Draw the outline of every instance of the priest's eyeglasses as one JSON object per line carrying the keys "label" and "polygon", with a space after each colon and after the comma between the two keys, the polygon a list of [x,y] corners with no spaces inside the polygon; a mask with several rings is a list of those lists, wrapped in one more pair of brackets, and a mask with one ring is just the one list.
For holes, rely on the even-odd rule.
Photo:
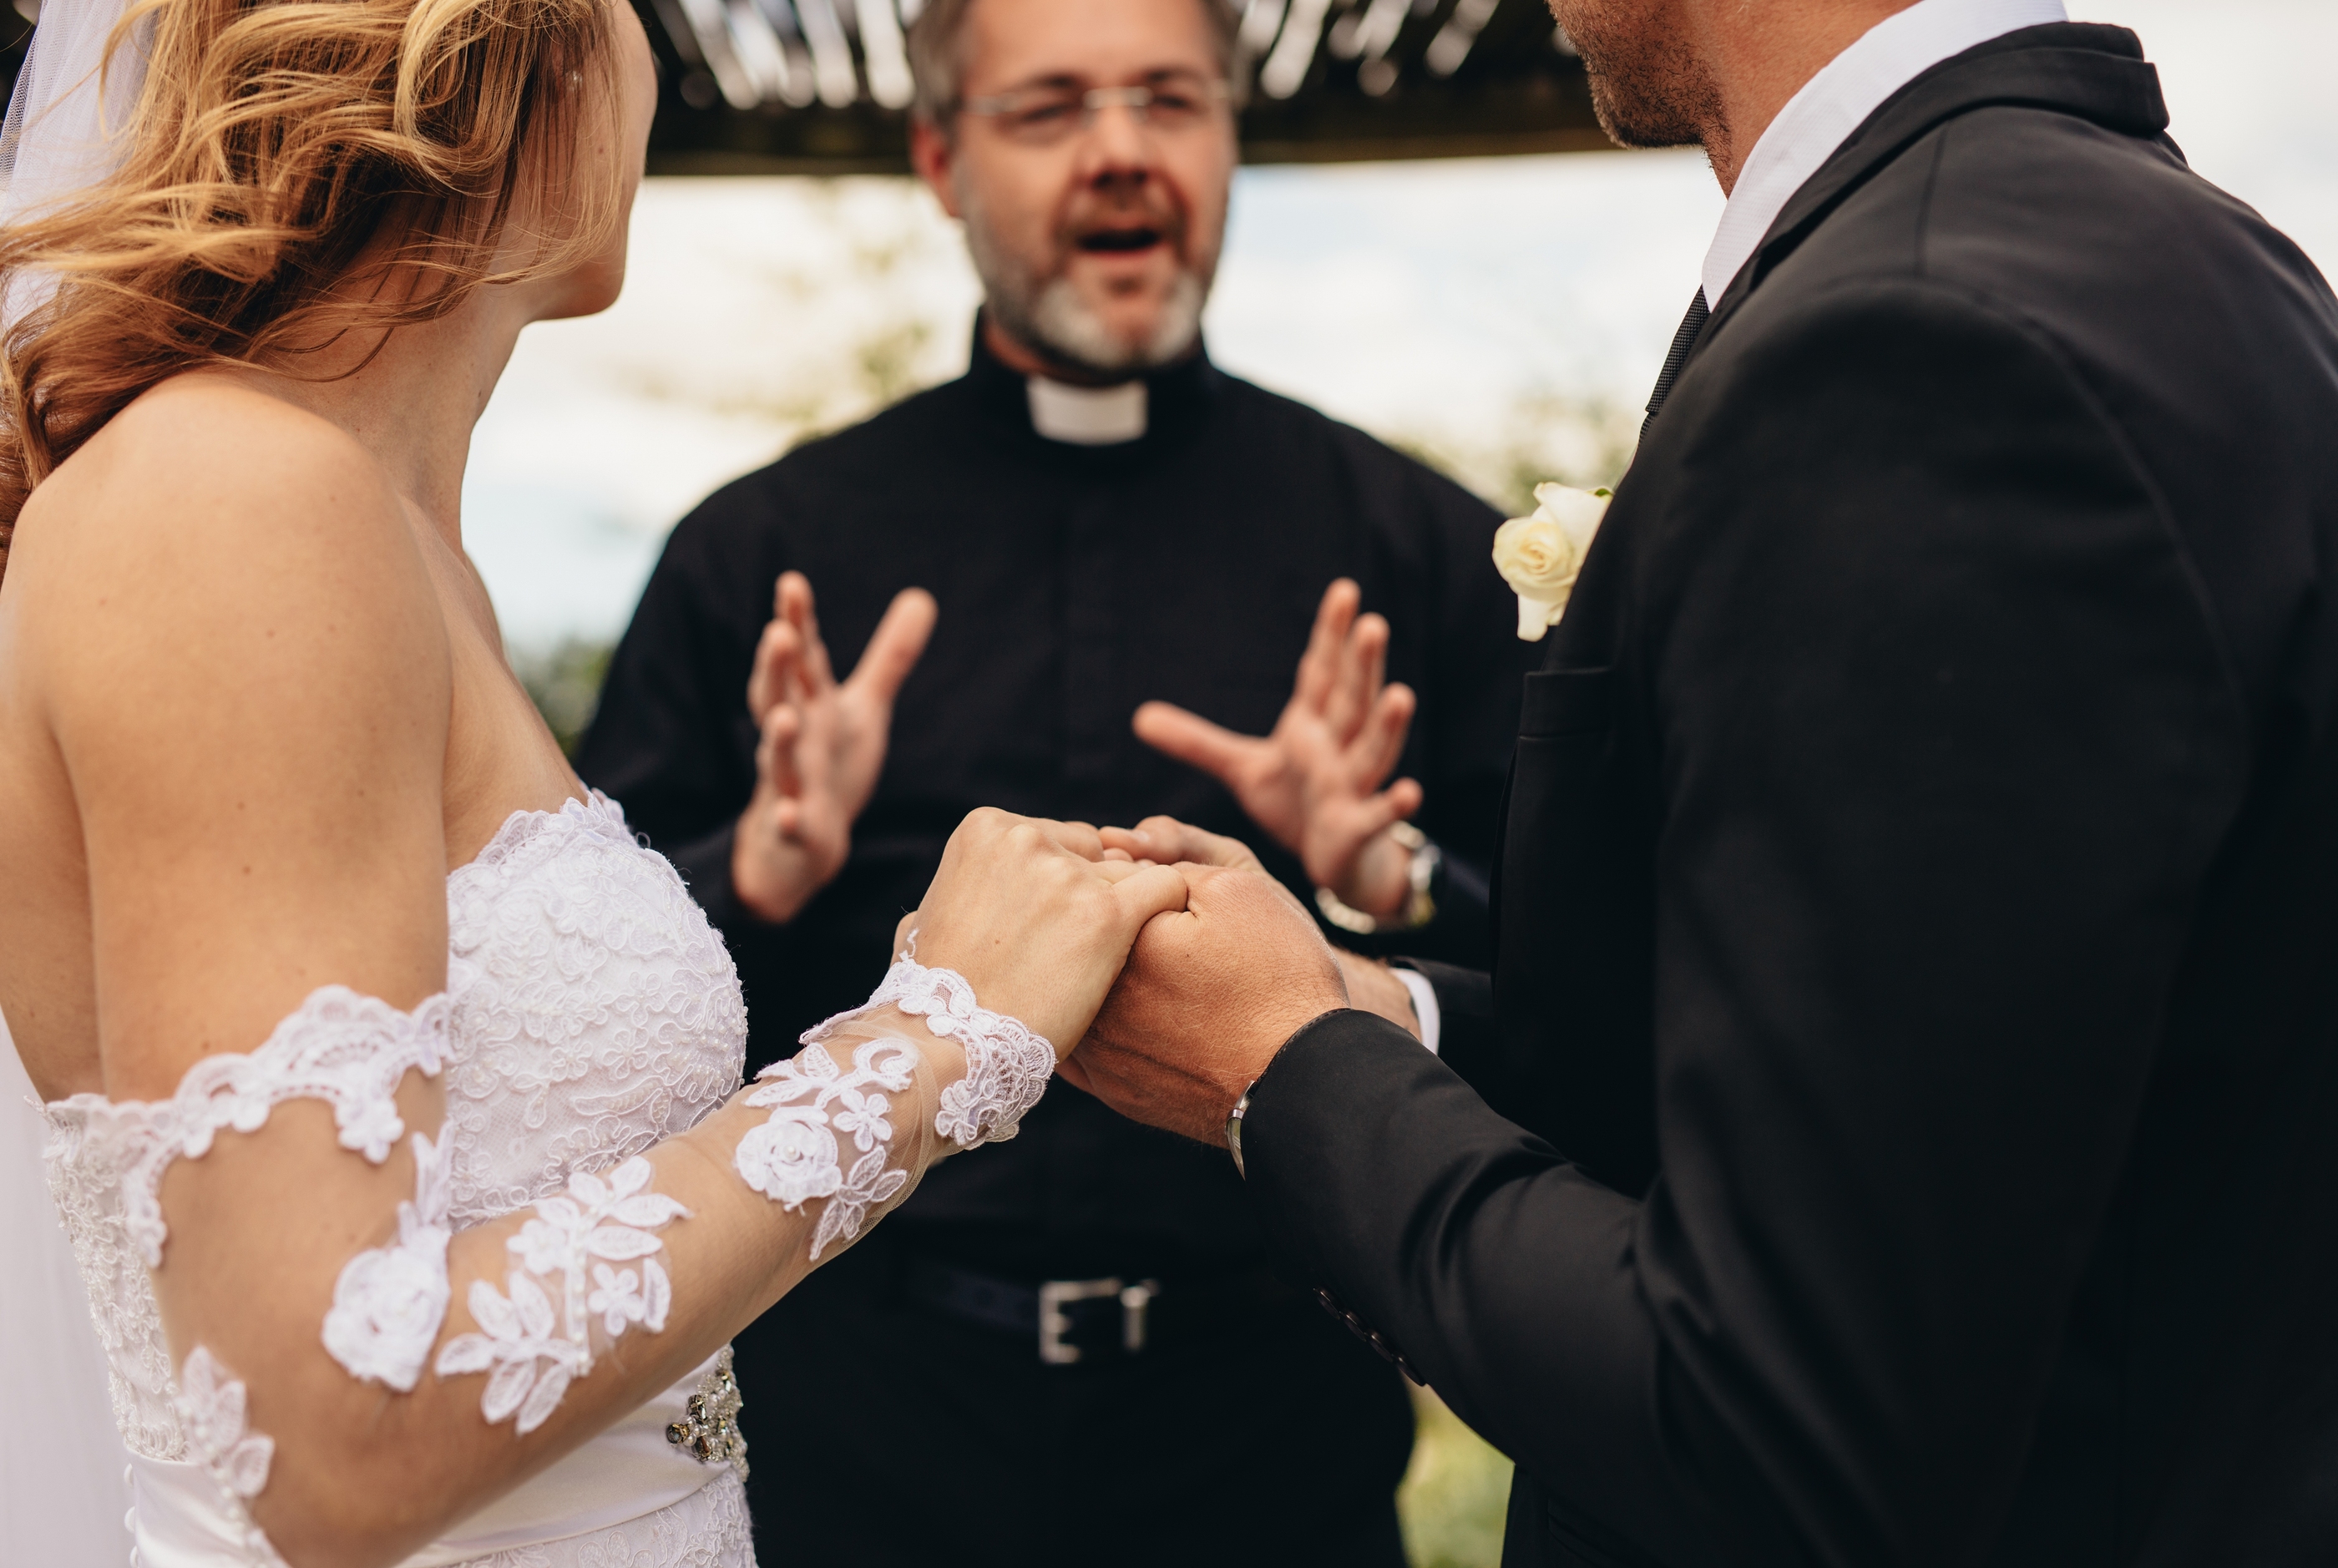
{"label": "priest's eyeglasses", "polygon": [[991,120],[1007,138],[1027,146],[1058,145],[1091,130],[1102,110],[1115,106],[1127,110],[1139,125],[1167,137],[1186,133],[1212,122],[1231,95],[1227,82],[1174,73],[1147,84],[1083,89],[1068,85],[1046,84],[965,101],[961,112]]}

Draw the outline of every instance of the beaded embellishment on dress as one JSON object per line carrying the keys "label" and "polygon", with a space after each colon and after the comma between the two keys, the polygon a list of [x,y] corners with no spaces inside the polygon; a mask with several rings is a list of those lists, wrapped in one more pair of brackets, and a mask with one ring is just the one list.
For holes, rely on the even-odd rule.
{"label": "beaded embellishment on dress", "polygon": [[736,1421],[744,1403],[733,1370],[732,1351],[726,1346],[687,1401],[685,1419],[668,1425],[666,1439],[702,1464],[726,1464],[742,1482],[749,1477],[748,1443]]}

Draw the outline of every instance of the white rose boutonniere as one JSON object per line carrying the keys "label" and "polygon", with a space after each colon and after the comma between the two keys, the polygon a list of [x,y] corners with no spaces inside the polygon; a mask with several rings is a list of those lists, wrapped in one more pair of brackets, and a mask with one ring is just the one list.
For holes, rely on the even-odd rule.
{"label": "white rose boutonniere", "polygon": [[1586,491],[1547,482],[1535,488],[1537,509],[1532,516],[1506,521],[1496,534],[1492,559],[1501,575],[1518,595],[1518,638],[1537,642],[1561,619],[1583,563],[1612,495],[1606,487]]}

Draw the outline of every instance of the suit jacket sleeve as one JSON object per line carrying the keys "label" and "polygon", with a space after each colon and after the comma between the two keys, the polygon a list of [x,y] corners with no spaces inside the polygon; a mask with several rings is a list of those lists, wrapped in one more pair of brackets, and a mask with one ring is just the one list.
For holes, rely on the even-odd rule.
{"label": "suit jacket sleeve", "polygon": [[[2245,789],[2247,721],[2195,573],[2117,426],[2041,333],[1946,288],[1901,281],[1843,285],[1819,309],[1764,322],[1681,384],[1615,505],[1592,568],[1633,575],[1612,665],[1619,713],[1650,761],[1658,1177],[1645,1193],[1609,1191],[1491,1109],[1451,1069],[1377,1019],[1335,1013],[1292,1040],[1255,1087],[1244,1137],[1252,1202],[1286,1269],[1326,1288],[1389,1338],[1457,1410],[1632,1562],[1885,1564],[1972,1561],[2006,1512],[2081,1276],[2102,1237],[2196,901]],[[1508,1024],[1563,1039],[1568,999],[1549,995]]]}

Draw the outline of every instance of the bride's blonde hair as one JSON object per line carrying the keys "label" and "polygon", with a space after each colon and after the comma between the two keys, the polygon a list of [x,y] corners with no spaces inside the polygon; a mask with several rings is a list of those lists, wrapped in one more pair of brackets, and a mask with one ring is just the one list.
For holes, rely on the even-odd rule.
{"label": "bride's blonde hair", "polygon": [[[615,161],[576,156],[597,113],[616,114],[613,0],[139,0],[113,34],[111,58],[142,48],[149,62],[114,174],[64,204],[0,230],[0,299],[39,299],[0,338],[0,572],[15,520],[31,490],[128,403],[169,376],[211,362],[287,362],[348,332],[388,328],[443,315],[482,285],[567,269],[607,244],[623,202]],[[513,233],[516,197],[540,192],[526,208],[530,233]]]}

